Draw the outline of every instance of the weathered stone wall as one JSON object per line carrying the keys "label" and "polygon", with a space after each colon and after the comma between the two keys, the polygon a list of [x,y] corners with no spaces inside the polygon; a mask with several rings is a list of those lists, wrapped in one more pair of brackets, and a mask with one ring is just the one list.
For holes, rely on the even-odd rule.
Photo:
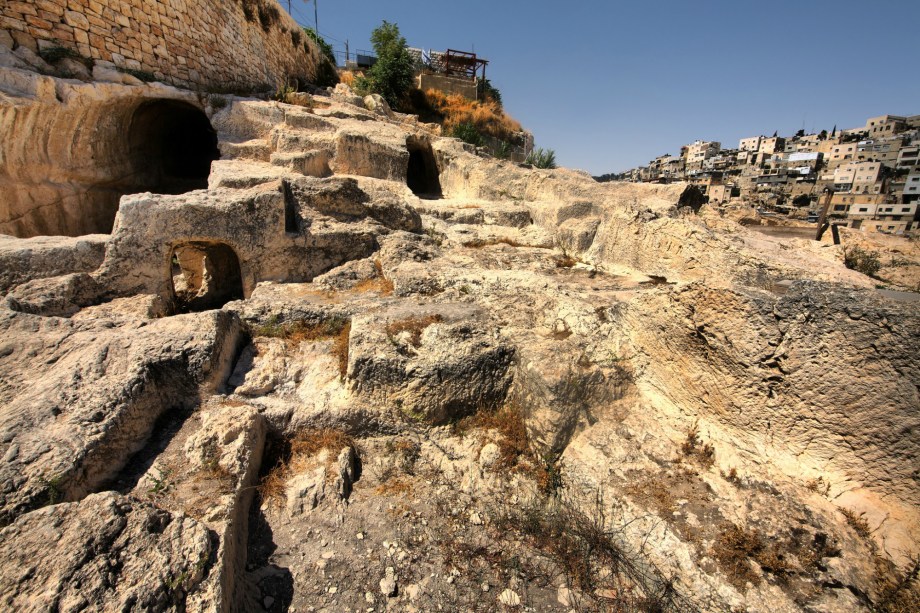
{"label": "weathered stone wall", "polygon": [[158,80],[180,86],[196,88],[244,88],[259,85],[277,86],[289,77],[314,83],[321,55],[296,23],[274,0],[209,0],[205,3],[186,0],[32,0],[0,2],[0,44],[26,47],[36,52],[56,47],[66,47],[86,58],[111,62],[120,68],[149,72]]}

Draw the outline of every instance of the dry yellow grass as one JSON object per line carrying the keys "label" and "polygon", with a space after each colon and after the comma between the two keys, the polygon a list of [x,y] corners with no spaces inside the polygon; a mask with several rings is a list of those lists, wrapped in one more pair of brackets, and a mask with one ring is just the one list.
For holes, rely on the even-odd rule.
{"label": "dry yellow grass", "polygon": [[444,117],[442,124],[446,132],[450,133],[455,127],[463,123],[472,123],[480,133],[504,140],[508,140],[513,134],[522,131],[521,124],[504,113],[501,107],[492,100],[482,101],[474,101],[457,94],[446,94],[438,90],[430,89],[425,92],[426,99],[431,108]]}

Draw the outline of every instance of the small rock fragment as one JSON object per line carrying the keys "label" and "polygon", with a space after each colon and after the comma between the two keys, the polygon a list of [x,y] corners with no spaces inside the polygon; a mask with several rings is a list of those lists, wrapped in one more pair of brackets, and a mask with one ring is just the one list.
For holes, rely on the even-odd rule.
{"label": "small rock fragment", "polygon": [[384,578],[380,580],[380,589],[382,594],[387,597],[394,597],[397,593],[397,583],[395,573],[395,569],[392,567],[387,567],[386,569]]}
{"label": "small rock fragment", "polygon": [[514,591],[510,589],[505,589],[499,596],[498,600],[500,604],[511,607],[516,607],[520,606],[521,602],[520,596]]}

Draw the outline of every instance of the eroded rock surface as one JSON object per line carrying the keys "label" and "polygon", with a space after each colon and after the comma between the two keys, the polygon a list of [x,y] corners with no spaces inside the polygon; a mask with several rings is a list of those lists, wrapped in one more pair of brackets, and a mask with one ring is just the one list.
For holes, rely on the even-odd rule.
{"label": "eroded rock surface", "polygon": [[[683,185],[597,184],[582,172],[537,170],[488,158],[433,128],[340,86],[330,97],[298,94],[297,105],[238,99],[210,112],[221,150],[205,189],[178,195],[144,193],[123,197],[103,254],[84,258],[70,242],[55,256],[28,259],[35,242],[4,240],[2,258],[11,263],[0,308],[0,434],[3,547],[29,541],[17,526],[52,524],[78,535],[83,508],[114,517],[151,512],[188,531],[210,529],[206,564],[183,575],[181,591],[156,571],[136,585],[137,601],[198,611],[387,610],[664,610],[827,611],[910,610],[920,596],[912,568],[920,549],[920,321],[915,300],[877,291],[874,281],[842,266],[842,249],[827,242],[785,241],[751,231],[705,206],[698,214],[676,208]],[[31,574],[0,564],[16,599],[40,594],[53,562],[36,556]],[[139,560],[152,536],[126,531],[123,541]],[[100,544],[98,557],[122,550],[117,538]],[[100,607],[101,587],[85,604]]]}

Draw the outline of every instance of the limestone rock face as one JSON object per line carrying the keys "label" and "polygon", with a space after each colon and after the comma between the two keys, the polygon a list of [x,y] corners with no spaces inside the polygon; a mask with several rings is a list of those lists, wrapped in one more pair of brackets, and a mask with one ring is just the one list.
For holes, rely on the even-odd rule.
{"label": "limestone rock face", "polygon": [[[714,440],[733,446],[740,455],[769,456],[774,464],[792,475],[810,474],[832,483],[831,494],[862,511],[873,504],[885,507],[892,516],[913,515],[920,504],[920,489],[915,468],[920,462],[920,385],[918,354],[911,349],[920,335],[915,306],[899,304],[873,296],[870,292],[811,282],[797,282],[780,298],[764,291],[711,288],[696,284],[648,295],[625,311],[619,321],[631,328],[631,345],[638,354],[643,384],[708,425]],[[901,504],[882,503],[887,494],[899,500]],[[887,537],[901,542],[904,534],[892,534]]]}
{"label": "limestone rock face", "polygon": [[57,609],[63,611],[75,611],[98,607],[163,611],[183,608],[187,594],[200,583],[210,564],[211,541],[206,527],[189,518],[175,516],[152,505],[111,493],[91,495],[80,502],[60,504],[26,514],[0,531],[0,550],[5,561],[0,570],[0,599],[8,610]]}
{"label": "limestone rock face", "polygon": [[514,356],[514,349],[502,338],[485,313],[461,304],[443,304],[433,308],[397,307],[374,315],[356,318],[352,322],[347,376],[356,395],[365,403],[385,409],[395,409],[413,418],[439,424],[470,414],[482,406],[493,406],[504,398],[510,381],[510,366]]}
{"label": "limestone rock face", "polygon": [[114,476],[131,455],[143,446],[162,412],[178,406],[192,406],[199,401],[200,386],[212,390],[223,383],[238,342],[239,323],[231,314],[215,312],[148,321],[137,321],[120,328],[104,318],[79,321],[0,310],[0,325],[4,340],[0,355],[6,409],[0,418],[0,436],[3,462],[0,466],[0,517],[9,522],[24,510],[53,501],[78,499]]}
{"label": "limestone rock face", "polygon": [[[290,97],[295,104],[161,92],[208,110],[222,159],[213,161],[207,185],[179,194],[132,193],[119,199],[111,234],[105,238],[0,240],[0,389],[0,545],[14,562],[0,563],[8,609],[61,593],[61,608],[100,608],[125,596],[153,610],[465,610],[485,606],[545,611],[606,610],[870,611],[894,605],[913,611],[920,595],[911,564],[920,551],[919,328],[916,295],[876,289],[876,281],[844,267],[839,245],[757,234],[707,206],[694,213],[676,207],[684,185],[598,184],[582,171],[532,169],[485,155],[342,85],[331,93]],[[13,69],[3,75],[17,138],[45,119],[107,121],[87,100],[97,93],[115,121],[153,90],[27,76]],[[85,550],[86,538],[96,538],[80,601],[70,584],[47,579]],[[17,142],[9,146],[18,160],[40,160],[71,189],[73,171],[57,168],[62,157]],[[105,578],[145,564],[150,574],[97,582],[95,569],[117,555]],[[31,204],[7,220],[45,232]],[[35,531],[59,541],[53,560],[32,543]],[[99,159],[112,161],[122,149],[99,143]],[[206,548],[188,545],[206,527]],[[130,530],[136,516],[156,530]],[[68,204],[45,219],[70,216]]]}
{"label": "limestone rock face", "polygon": [[[142,105],[157,101],[171,101],[199,108],[199,100],[191,93],[160,84],[132,86],[115,83],[89,83],[38,76],[28,71],[0,69],[0,139],[3,154],[0,161],[0,233],[23,237],[42,235],[60,235],[77,236],[110,231],[121,194],[136,190],[138,170],[132,161],[131,138],[132,122]],[[116,72],[118,79],[134,77]]]}
{"label": "limestone rock face", "polygon": [[106,235],[88,235],[76,238],[62,237],[40,237],[24,240],[0,235],[0,293],[5,293],[17,285],[26,281],[80,272],[91,272],[98,268],[104,258]]}

